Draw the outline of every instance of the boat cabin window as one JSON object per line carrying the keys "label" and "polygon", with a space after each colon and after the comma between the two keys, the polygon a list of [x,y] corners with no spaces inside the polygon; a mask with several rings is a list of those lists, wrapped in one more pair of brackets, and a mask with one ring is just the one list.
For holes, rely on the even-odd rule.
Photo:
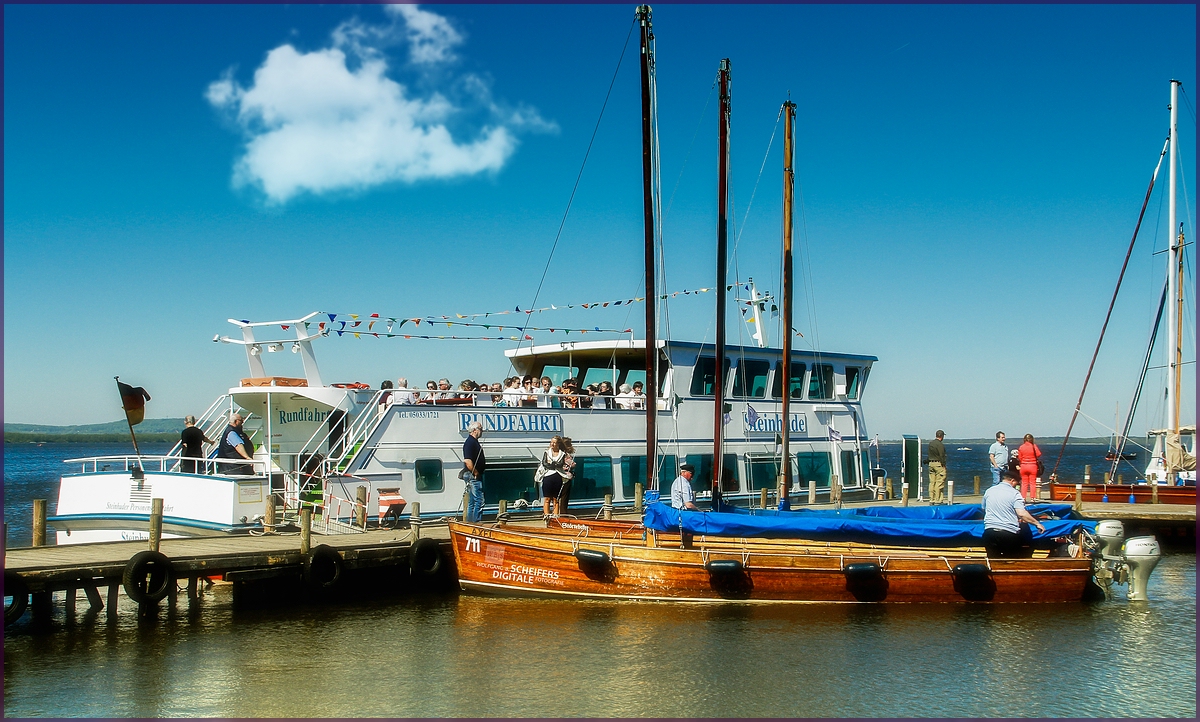
{"label": "boat cabin window", "polygon": [[852,449],[845,449],[841,451],[841,471],[844,478],[839,479],[840,484],[844,487],[853,487],[859,485],[859,471],[856,461],[856,452]]}
{"label": "boat cabin window", "polygon": [[571,367],[552,365],[545,365],[542,369],[538,376],[549,376],[554,386],[559,387],[562,382],[568,378],[575,378],[579,371],[579,367]]}
{"label": "boat cabin window", "polygon": [[830,364],[813,364],[808,393],[808,399],[821,400],[831,399],[834,389],[833,378],[833,366]]}
{"label": "boat cabin window", "polygon": [[858,367],[854,367],[846,366],[846,377],[847,399],[853,400],[858,399],[861,392],[861,388],[865,380],[865,369]]}
{"label": "boat cabin window", "polygon": [[[685,463],[690,463],[697,469],[692,481],[693,490],[707,490],[711,489],[713,474],[713,454],[696,454],[685,456]],[[736,454],[723,454],[723,472],[721,478],[721,491],[726,492],[738,492],[740,488]]]}
{"label": "boat cabin window", "polygon": [[441,492],[444,487],[442,460],[437,458],[431,459],[419,459],[414,463],[417,492]]}
{"label": "boat cabin window", "polygon": [[604,456],[593,456],[591,457],[575,457],[576,467],[571,484],[571,496],[577,498],[594,498],[613,493],[612,461],[610,457]]}
{"label": "boat cabin window", "polygon": [[[715,368],[716,364],[715,357],[702,357],[698,358],[693,370],[690,392],[692,396],[714,396],[715,378]],[[724,378],[726,378],[730,367],[730,361],[726,357],[724,365]]]}
{"label": "boat cabin window", "polygon": [[829,489],[831,477],[831,457],[829,452],[800,452],[795,455],[796,465],[796,477],[799,481],[802,489],[807,488],[808,480],[815,480],[817,488]]}
{"label": "boat cabin window", "polygon": [[780,470],[778,461],[773,458],[755,458],[749,460],[750,482],[750,491],[757,491],[761,489],[775,489]]}
{"label": "boat cabin window", "polygon": [[483,487],[485,504],[498,504],[500,499],[514,500],[523,498],[528,502],[536,502],[538,497],[534,477],[537,467],[537,462],[531,462],[499,463],[489,462],[484,472]]}
{"label": "boat cabin window", "polygon": [[613,386],[614,392],[619,386],[620,370],[615,368],[593,367],[587,369],[581,383],[581,387],[586,387],[591,384],[598,384],[604,381],[608,381]]}
{"label": "boat cabin window", "polygon": [[[792,362],[789,382],[790,398],[797,399],[802,398],[806,368],[806,364],[802,362]],[[783,380],[782,361],[776,364],[776,370],[774,375],[772,395],[773,398],[782,398],[783,394],[782,387]]]}
{"label": "boat cabin window", "polygon": [[761,398],[765,397],[770,362],[766,360],[750,359],[740,359],[735,371],[733,390],[733,396],[741,398]]}

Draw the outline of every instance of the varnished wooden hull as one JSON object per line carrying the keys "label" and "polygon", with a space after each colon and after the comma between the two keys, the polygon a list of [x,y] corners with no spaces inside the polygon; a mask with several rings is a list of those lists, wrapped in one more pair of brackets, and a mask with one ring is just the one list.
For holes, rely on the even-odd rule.
{"label": "varnished wooden hull", "polygon": [[767,542],[698,540],[693,550],[650,545],[637,539],[574,535],[569,531],[451,523],[450,528],[460,583],[465,590],[511,596],[548,596],[681,601],[814,602],[1078,602],[1088,596],[1092,571],[1089,559],[987,559],[970,552],[891,549],[886,555],[880,550],[846,548],[839,554],[824,546],[774,541]]}
{"label": "varnished wooden hull", "polygon": [[[1086,502],[1102,502],[1106,493],[1111,503],[1128,503],[1130,493],[1134,493],[1135,503],[1152,503],[1153,497],[1150,485],[1108,484],[1110,485],[1084,485],[1082,491],[1082,500]],[[1196,487],[1158,486],[1158,503],[1167,504],[1196,505]],[[1050,486],[1051,500],[1073,502],[1075,498],[1075,484],[1058,484],[1052,483]]]}

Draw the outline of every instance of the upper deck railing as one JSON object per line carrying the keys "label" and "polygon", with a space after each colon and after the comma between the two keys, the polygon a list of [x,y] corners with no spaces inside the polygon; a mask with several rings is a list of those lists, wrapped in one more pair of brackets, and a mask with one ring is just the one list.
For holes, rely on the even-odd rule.
{"label": "upper deck railing", "polygon": [[[251,460],[214,458],[196,459],[184,459],[177,455],[145,455],[127,454],[121,455],[83,457],[64,460],[68,464],[81,463],[81,473],[89,473],[97,473],[107,471],[131,471],[139,467],[146,472],[181,472],[183,461],[195,461],[197,466],[195,474],[210,475],[234,478],[244,478],[264,475],[265,461],[260,459]],[[243,468],[248,466],[253,468],[254,474],[244,474],[232,473],[235,467]]]}

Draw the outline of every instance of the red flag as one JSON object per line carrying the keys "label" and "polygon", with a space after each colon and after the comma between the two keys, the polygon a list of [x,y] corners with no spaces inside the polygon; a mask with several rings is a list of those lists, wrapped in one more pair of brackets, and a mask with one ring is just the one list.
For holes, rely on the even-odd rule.
{"label": "red flag", "polygon": [[118,380],[117,383],[122,400],[123,407],[130,425],[136,425],[142,422],[144,418],[144,403],[152,397],[141,387],[133,387]]}

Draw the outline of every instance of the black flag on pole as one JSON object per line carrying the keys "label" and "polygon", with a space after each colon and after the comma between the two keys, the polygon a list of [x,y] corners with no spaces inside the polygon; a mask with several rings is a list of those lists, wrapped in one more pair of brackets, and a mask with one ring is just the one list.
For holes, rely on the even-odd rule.
{"label": "black flag on pole", "polygon": [[125,412],[130,426],[136,425],[142,422],[144,418],[144,411],[145,401],[152,399],[143,387],[133,387],[118,380],[117,383]]}

